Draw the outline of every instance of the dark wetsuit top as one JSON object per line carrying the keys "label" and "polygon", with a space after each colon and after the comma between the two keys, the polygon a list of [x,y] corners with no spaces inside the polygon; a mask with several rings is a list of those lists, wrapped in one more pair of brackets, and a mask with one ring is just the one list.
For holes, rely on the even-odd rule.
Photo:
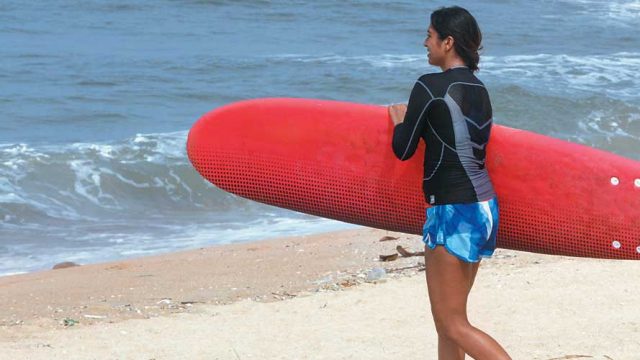
{"label": "dark wetsuit top", "polygon": [[491,199],[496,195],[485,166],[486,148],[489,138],[492,121],[492,108],[487,90],[482,82],[466,67],[455,67],[443,72],[423,75],[417,81],[411,93],[404,122],[395,126],[392,145],[395,155],[401,160],[408,160],[415,152],[420,138],[424,139],[427,148],[424,160],[424,172],[423,189],[427,203],[434,205],[477,202]]}

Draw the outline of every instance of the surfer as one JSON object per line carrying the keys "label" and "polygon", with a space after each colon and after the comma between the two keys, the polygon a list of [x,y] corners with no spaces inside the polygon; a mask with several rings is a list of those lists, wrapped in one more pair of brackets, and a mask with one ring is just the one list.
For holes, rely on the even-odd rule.
{"label": "surfer", "polygon": [[439,8],[431,14],[428,34],[423,45],[428,49],[428,64],[440,67],[442,72],[423,75],[417,81],[413,88],[407,105],[397,104],[389,106],[389,114],[394,124],[392,147],[399,160],[407,160],[415,153],[420,138],[425,141],[427,150],[425,154],[423,188],[426,202],[431,205],[426,209],[426,222],[423,228],[423,241],[425,245],[426,278],[432,314],[438,335],[438,359],[443,360],[464,360],[465,353],[477,360],[511,359],[507,353],[495,339],[469,323],[467,316],[467,300],[482,258],[491,256],[495,250],[499,211],[495,192],[485,165],[485,160],[492,120],[492,109],[488,93],[484,85],[474,74],[478,67],[482,36],[476,21],[468,11],[458,6]]}

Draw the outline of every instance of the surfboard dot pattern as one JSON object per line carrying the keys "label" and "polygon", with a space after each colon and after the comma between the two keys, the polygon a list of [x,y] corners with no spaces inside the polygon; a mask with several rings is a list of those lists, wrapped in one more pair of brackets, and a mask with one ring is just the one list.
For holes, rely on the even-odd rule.
{"label": "surfboard dot pattern", "polygon": [[[407,161],[399,161],[390,149],[393,127],[383,106],[311,99],[273,98],[242,101],[213,110],[197,121],[190,131],[187,142],[187,153],[195,169],[205,178],[219,188],[252,200],[310,214],[366,226],[420,235],[424,224],[426,204],[422,189],[424,143],[420,142],[415,156]],[[497,247],[547,254],[599,258],[640,260],[640,188],[634,182],[640,178],[640,162],[588,147],[533,133],[494,124],[487,153],[486,165],[500,203],[500,224],[497,240]],[[619,179],[618,185],[613,186],[610,179],[614,176]]]}

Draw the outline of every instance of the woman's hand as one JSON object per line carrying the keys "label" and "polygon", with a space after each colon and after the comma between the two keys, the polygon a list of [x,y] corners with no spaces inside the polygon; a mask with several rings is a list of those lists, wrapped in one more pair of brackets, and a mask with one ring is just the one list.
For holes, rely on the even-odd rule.
{"label": "woman's hand", "polygon": [[405,104],[394,104],[389,106],[388,107],[388,112],[391,119],[394,125],[394,126],[404,121],[404,119],[407,109],[407,105]]}

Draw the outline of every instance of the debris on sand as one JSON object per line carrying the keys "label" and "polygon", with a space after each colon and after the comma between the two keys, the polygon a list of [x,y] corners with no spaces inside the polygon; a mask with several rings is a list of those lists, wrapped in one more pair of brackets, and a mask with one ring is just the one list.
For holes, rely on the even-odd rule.
{"label": "debris on sand", "polygon": [[73,325],[79,324],[79,321],[71,318],[65,318],[61,321],[62,325],[63,325],[66,327],[75,326]]}
{"label": "debris on sand", "polygon": [[381,261],[394,261],[398,258],[398,254],[399,254],[403,257],[424,256],[426,252],[422,251],[412,252],[405,249],[400,245],[399,244],[396,248],[397,253],[395,254],[383,255],[379,255],[379,257]]}
{"label": "debris on sand", "polygon": [[367,282],[371,282],[378,281],[385,277],[386,273],[385,269],[380,267],[376,267],[367,272],[366,278],[365,281]]}
{"label": "debris on sand", "polygon": [[395,254],[385,255],[381,255],[379,256],[381,261],[394,261],[398,258],[398,254],[396,252]]}
{"label": "debris on sand", "polygon": [[72,262],[68,262],[62,262],[57,264],[52,267],[53,270],[60,269],[68,268],[73,267],[80,266],[79,264]]}
{"label": "debris on sand", "polygon": [[388,236],[384,236],[378,240],[381,242],[384,241],[389,241],[396,240],[400,239],[398,237]]}

